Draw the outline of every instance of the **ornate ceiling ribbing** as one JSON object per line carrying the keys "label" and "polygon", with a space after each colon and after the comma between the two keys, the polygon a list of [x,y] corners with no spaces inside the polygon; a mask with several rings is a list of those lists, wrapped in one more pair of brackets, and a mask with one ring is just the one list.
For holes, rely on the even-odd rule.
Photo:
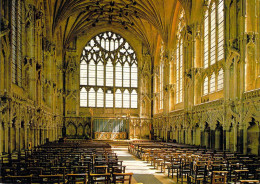
{"label": "ornate ceiling ribbing", "polygon": [[65,23],[64,44],[68,44],[74,37],[86,34],[89,30],[102,25],[113,26],[130,32],[140,39],[141,41],[149,46],[154,40],[151,40],[156,34],[161,36],[161,38],[166,39],[172,34],[168,34],[172,29],[173,23],[176,15],[175,11],[178,11],[181,2],[183,7],[190,7],[191,0],[180,0],[182,1],[174,0],[55,0],[54,6],[53,21],[52,28],[54,32],[60,25]]}

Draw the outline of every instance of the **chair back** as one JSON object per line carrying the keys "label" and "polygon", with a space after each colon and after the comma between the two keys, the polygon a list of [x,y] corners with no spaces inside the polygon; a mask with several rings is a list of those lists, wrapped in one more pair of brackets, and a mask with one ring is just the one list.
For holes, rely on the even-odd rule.
{"label": "chair back", "polygon": [[126,183],[131,184],[133,173],[113,173],[112,177],[113,177],[112,183],[116,184],[117,183]]}

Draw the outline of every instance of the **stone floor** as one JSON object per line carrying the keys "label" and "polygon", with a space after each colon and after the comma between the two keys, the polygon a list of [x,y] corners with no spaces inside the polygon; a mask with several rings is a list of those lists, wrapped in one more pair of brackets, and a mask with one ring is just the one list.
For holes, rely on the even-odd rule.
{"label": "stone floor", "polygon": [[134,173],[133,178],[133,184],[137,183],[150,184],[169,184],[178,183],[172,179],[168,178],[166,174],[162,173],[155,169],[146,162],[143,161],[135,157],[129,153],[127,147],[125,146],[114,146],[113,149],[115,153],[117,153],[119,160],[122,160],[124,165],[126,166],[126,172],[132,172]]}

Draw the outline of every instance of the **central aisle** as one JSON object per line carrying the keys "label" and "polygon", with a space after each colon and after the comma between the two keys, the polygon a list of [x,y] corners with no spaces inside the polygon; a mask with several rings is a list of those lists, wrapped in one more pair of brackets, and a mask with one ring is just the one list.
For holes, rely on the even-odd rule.
{"label": "central aisle", "polygon": [[169,179],[168,177],[161,173],[156,173],[160,171],[153,169],[153,167],[148,165],[148,163],[136,158],[128,152],[128,148],[126,147],[115,147],[113,148],[112,148],[117,155],[119,160],[122,160],[124,165],[126,166],[126,172],[132,172],[134,173],[133,177],[134,179],[132,183],[154,184],[170,184],[174,183],[173,180]]}

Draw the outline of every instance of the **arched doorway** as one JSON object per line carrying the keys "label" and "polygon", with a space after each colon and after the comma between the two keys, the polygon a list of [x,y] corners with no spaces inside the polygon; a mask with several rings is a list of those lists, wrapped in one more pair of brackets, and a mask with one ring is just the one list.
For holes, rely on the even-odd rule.
{"label": "arched doorway", "polygon": [[13,120],[12,126],[10,128],[10,134],[9,138],[11,138],[8,140],[11,140],[11,150],[10,151],[12,152],[16,150],[16,133],[15,120]]}
{"label": "arched doorway", "polygon": [[254,118],[253,117],[251,122],[249,122],[250,125],[247,130],[247,153],[249,154],[258,155],[259,153],[260,146],[259,145],[259,128],[258,124]]}
{"label": "arched doorway", "polygon": [[20,148],[21,150],[25,149],[25,134],[24,121],[21,122],[20,137]]}
{"label": "arched doorway", "polygon": [[4,123],[3,121],[0,125],[0,153],[5,152],[5,146],[4,142],[5,138],[5,130]]}
{"label": "arched doorway", "polygon": [[223,129],[222,124],[221,126],[219,122],[218,121],[215,131],[215,149],[218,150],[223,150]]}
{"label": "arched doorway", "polygon": [[201,144],[201,132],[198,122],[195,126],[195,131],[194,135],[195,141],[194,139],[194,144],[198,146]]}
{"label": "arched doorway", "polygon": [[202,145],[206,147],[206,148],[210,148],[210,128],[208,123],[206,121],[205,123],[205,128],[202,135]]}

